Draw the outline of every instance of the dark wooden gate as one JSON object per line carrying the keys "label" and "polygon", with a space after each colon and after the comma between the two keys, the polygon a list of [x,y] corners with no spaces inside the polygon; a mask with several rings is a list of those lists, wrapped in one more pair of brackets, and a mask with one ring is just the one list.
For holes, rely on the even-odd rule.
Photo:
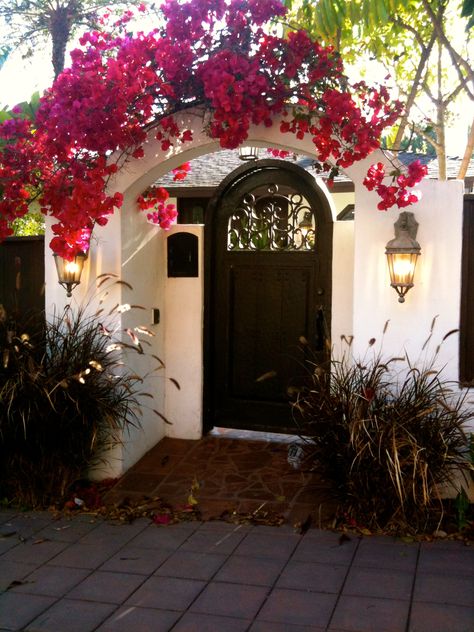
{"label": "dark wooden gate", "polygon": [[464,195],[462,263],[461,307],[460,324],[460,383],[470,386],[474,386],[474,194]]}
{"label": "dark wooden gate", "polygon": [[278,161],[262,161],[251,171],[239,177],[229,185],[211,207],[208,245],[211,249],[211,259],[207,281],[210,285],[207,319],[208,343],[206,382],[206,425],[283,432],[294,432],[289,401],[292,390],[306,373],[305,360],[309,348],[301,342],[306,339],[319,361],[328,359],[329,349],[331,290],[332,219],[327,203],[305,172],[296,168],[281,167]]}
{"label": "dark wooden gate", "polygon": [[9,238],[0,245],[0,304],[5,311],[7,320],[16,322],[20,328],[27,327],[31,332],[41,328],[44,318],[45,299],[44,292],[44,236],[39,236]]}

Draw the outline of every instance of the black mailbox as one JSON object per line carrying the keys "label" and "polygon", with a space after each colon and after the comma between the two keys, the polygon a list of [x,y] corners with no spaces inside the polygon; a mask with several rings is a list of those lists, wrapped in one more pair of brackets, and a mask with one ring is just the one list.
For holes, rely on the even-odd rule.
{"label": "black mailbox", "polygon": [[190,233],[181,232],[169,236],[167,240],[167,249],[168,277],[198,277],[198,237]]}

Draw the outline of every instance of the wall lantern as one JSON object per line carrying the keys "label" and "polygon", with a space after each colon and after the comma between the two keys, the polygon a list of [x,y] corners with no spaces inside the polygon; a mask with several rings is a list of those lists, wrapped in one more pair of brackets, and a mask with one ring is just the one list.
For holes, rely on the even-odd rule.
{"label": "wall lantern", "polygon": [[76,255],[73,260],[70,261],[54,253],[54,255],[59,284],[65,288],[67,292],[67,297],[72,297],[72,291],[80,282],[81,277],[85,260],[87,259],[87,254],[81,252]]}
{"label": "wall lantern", "polygon": [[312,212],[307,210],[304,214],[303,218],[298,224],[299,229],[300,229],[303,236],[306,237],[309,231],[313,229],[312,216]]}
{"label": "wall lantern", "polygon": [[305,211],[303,214],[303,218],[298,222],[297,229],[295,232],[295,238],[298,234],[299,238],[295,243],[299,249],[310,250],[314,247],[315,236],[315,232],[313,220],[313,215],[311,211]]}
{"label": "wall lantern", "polygon": [[246,161],[257,160],[259,152],[258,147],[246,146],[239,146],[239,160]]}
{"label": "wall lantern", "polygon": [[396,291],[399,297],[398,300],[401,303],[405,302],[405,295],[414,285],[413,280],[417,259],[421,252],[420,246],[416,239],[418,225],[412,212],[402,212],[394,225],[395,233],[395,238],[389,241],[386,246],[386,252],[390,276],[391,285]]}

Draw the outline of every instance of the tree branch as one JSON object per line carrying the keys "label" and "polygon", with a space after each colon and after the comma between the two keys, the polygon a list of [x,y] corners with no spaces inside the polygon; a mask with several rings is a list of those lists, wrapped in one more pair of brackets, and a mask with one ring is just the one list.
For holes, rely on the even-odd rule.
{"label": "tree branch", "polygon": [[457,179],[464,179],[466,175],[468,167],[474,152],[474,117],[471,124],[466,146],[463,158],[458,172]]}
{"label": "tree branch", "polygon": [[[394,21],[394,23],[400,26],[404,29],[412,33],[419,45],[422,51],[426,48],[423,40],[419,32],[413,27],[399,18],[398,16]],[[436,36],[433,32],[432,38],[436,39]]]}
{"label": "tree branch", "polygon": [[[425,132],[418,124],[414,123],[413,126],[414,131],[432,145],[435,149],[437,153],[443,149],[440,143],[439,143]],[[436,132],[437,126],[436,124],[432,126]]]}
{"label": "tree branch", "polygon": [[420,85],[422,76],[436,38],[435,34],[433,32],[427,47],[423,46],[419,64],[408,96],[405,108],[405,113],[402,118],[396,136],[394,143],[394,149],[396,150],[400,148],[402,140],[408,121],[409,116],[417,95]]}
{"label": "tree branch", "polygon": [[443,98],[443,105],[446,106],[450,104],[459,94],[465,87],[461,82],[450,94]]}
{"label": "tree branch", "polygon": [[450,55],[454,65],[461,80],[464,78],[461,69],[462,67],[465,72],[468,80],[474,82],[474,70],[471,66],[453,47],[448,39],[438,18],[435,14],[428,0],[422,0],[422,3],[433,25],[435,31],[439,39]]}

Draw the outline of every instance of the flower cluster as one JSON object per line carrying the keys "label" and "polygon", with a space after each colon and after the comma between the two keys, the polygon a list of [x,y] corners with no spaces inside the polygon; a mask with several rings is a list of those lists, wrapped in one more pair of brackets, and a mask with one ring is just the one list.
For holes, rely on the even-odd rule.
{"label": "flower cluster", "polygon": [[389,174],[392,180],[390,185],[384,185],[383,181],[386,176],[385,171],[385,166],[380,162],[370,167],[366,178],[364,179],[363,184],[370,190],[376,190],[381,199],[377,206],[379,210],[386,210],[395,205],[401,208],[408,206],[417,202],[420,198],[420,193],[416,191],[408,191],[408,189],[414,186],[422,180],[427,173],[427,167],[421,164],[420,160],[417,160],[408,165],[408,174],[401,173],[399,169],[396,169]]}
{"label": "flower cluster", "polygon": [[140,210],[148,210],[153,209],[147,215],[147,219],[154,224],[158,225],[163,229],[168,230],[175,221],[178,213],[175,205],[167,202],[169,198],[169,194],[167,190],[162,187],[158,187],[152,186],[146,192],[138,197],[137,203]]}
{"label": "flower cluster", "polygon": [[185,179],[190,171],[191,171],[191,167],[189,162],[187,162],[180,165],[176,168],[172,170],[173,174],[173,181],[180,181]]}
{"label": "flower cluster", "polygon": [[49,175],[48,161],[44,159],[40,139],[34,137],[31,121],[25,118],[21,118],[21,111],[16,107],[11,118],[4,121],[0,128],[0,238],[2,240],[12,234],[11,224],[16,218],[24,216],[28,211],[29,205],[35,196],[35,192],[40,183],[41,175]]}
{"label": "flower cluster", "polygon": [[[400,111],[400,105],[391,103],[386,89],[360,84],[349,86],[338,52],[313,41],[304,31],[290,32],[282,37],[271,34],[265,25],[286,12],[280,0],[166,0],[161,7],[162,17],[150,32],[131,35],[129,22],[133,14],[127,10],[121,18],[83,36],[80,47],[71,53],[71,62],[42,98],[34,121],[24,121],[18,112],[0,125],[0,239],[8,234],[13,220],[25,213],[29,203],[35,198],[43,211],[56,219],[51,246],[55,252],[71,259],[78,250],[87,250],[89,236],[96,225],[104,225],[123,201],[120,192],[111,193],[111,177],[128,161],[142,158],[145,139],[155,136],[164,151],[192,141],[192,130],[180,128],[176,114],[184,108],[195,107],[202,111],[206,133],[224,148],[236,148],[247,139],[250,124],[271,126],[276,119],[282,132],[312,139],[319,160],[344,168],[365,157],[380,145],[382,130],[393,124]],[[148,219],[166,228],[175,218],[176,210],[161,193],[154,199],[156,191],[140,197],[139,208],[149,211]],[[407,182],[399,181],[397,192],[386,193],[381,181],[373,185],[387,204],[393,199],[397,203],[413,203],[413,194],[403,195],[415,173],[408,173]],[[189,166],[183,165],[173,172],[175,181],[185,177]],[[379,175],[368,174],[369,185]]]}
{"label": "flower cluster", "polygon": [[268,153],[275,158],[279,158],[283,159],[289,157],[291,154],[291,152],[286,150],[282,150],[275,148],[269,148],[268,147],[267,152]]}

